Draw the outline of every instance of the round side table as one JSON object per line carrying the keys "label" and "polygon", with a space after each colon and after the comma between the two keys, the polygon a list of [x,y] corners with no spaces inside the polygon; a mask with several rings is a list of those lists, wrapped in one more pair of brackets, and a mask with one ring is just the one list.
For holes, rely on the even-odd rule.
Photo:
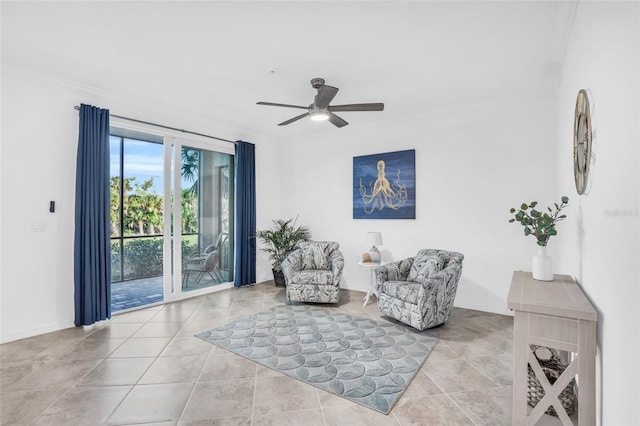
{"label": "round side table", "polygon": [[365,268],[370,269],[371,273],[371,281],[370,286],[365,297],[363,307],[367,305],[372,294],[376,294],[375,287],[376,281],[375,270],[379,267],[385,265],[385,262],[377,263],[371,263],[359,261],[358,266]]}

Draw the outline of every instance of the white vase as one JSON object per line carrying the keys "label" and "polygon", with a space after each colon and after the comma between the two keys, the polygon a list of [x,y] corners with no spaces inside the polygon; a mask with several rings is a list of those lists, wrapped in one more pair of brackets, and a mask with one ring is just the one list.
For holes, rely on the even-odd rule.
{"label": "white vase", "polygon": [[538,250],[537,254],[533,257],[532,268],[533,279],[541,281],[553,281],[553,276],[552,261],[551,257],[547,253],[547,246],[538,246]]}

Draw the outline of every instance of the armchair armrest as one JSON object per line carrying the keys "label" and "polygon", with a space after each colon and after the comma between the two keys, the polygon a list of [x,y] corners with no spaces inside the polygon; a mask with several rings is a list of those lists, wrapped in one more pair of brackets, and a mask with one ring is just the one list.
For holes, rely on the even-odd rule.
{"label": "armchair armrest", "polygon": [[296,249],[285,258],[281,265],[281,267],[285,277],[285,282],[288,283],[292,279],[294,272],[299,271],[302,267],[302,253],[300,249]]}
{"label": "armchair armrest", "polygon": [[389,271],[386,267],[385,265],[375,269],[375,292],[376,294],[380,294],[382,286],[384,282],[389,281]]}
{"label": "armchair armrest", "polygon": [[453,277],[457,283],[458,277],[461,271],[461,263],[450,263],[447,267],[435,273],[428,278],[420,282],[428,293],[434,285],[446,285],[448,286]]}
{"label": "armchair armrest", "polygon": [[427,295],[435,291],[440,288],[444,287],[446,277],[439,272],[421,282],[420,283],[424,289],[425,294]]}
{"label": "armchair armrest", "polygon": [[432,278],[439,278],[443,280],[444,285],[447,289],[447,293],[453,291],[454,295],[455,294],[462,270],[462,264],[460,259],[460,262],[451,263],[446,267],[432,276]]}
{"label": "armchair armrest", "polygon": [[413,257],[389,263],[379,267],[375,270],[376,280],[376,291],[380,291],[383,283],[387,281],[406,281],[413,263],[414,259]]}
{"label": "armchair armrest", "polygon": [[462,269],[461,263],[451,263],[445,268],[432,275],[421,283],[424,289],[425,295],[423,299],[423,304],[430,304],[434,303],[434,299],[438,301],[438,306],[447,303],[453,303]]}
{"label": "armchair armrest", "polygon": [[339,285],[344,266],[344,258],[342,252],[336,249],[333,252],[330,257],[331,267],[332,272],[333,276],[333,284],[337,286]]}
{"label": "armchair armrest", "polygon": [[376,269],[376,274],[386,272],[388,278],[384,281],[406,281],[413,263],[414,259],[413,257],[385,264]]}

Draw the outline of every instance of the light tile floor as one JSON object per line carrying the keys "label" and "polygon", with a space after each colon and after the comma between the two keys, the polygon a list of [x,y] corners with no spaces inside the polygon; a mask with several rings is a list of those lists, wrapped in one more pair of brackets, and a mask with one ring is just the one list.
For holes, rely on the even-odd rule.
{"label": "light tile floor", "polygon": [[[109,321],[89,327],[69,329],[0,345],[0,425],[123,425],[144,424],[189,426],[208,425],[511,425],[513,317],[456,308],[447,324],[435,329],[441,338],[419,373],[389,415],[384,415],[263,367],[195,338],[194,334],[284,302],[284,290],[268,282],[245,288],[227,290],[183,301],[116,315]],[[364,293],[343,290],[338,309],[360,316],[381,319],[374,302],[362,307]]]}

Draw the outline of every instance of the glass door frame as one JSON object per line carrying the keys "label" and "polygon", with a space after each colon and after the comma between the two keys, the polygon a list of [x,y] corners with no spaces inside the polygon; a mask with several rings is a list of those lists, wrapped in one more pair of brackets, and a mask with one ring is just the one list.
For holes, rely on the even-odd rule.
{"label": "glass door frame", "polygon": [[[164,156],[165,176],[170,175],[170,179],[165,179],[165,193],[174,195],[165,197],[164,202],[165,211],[172,211],[172,220],[164,221],[163,262],[164,271],[171,271],[163,275],[165,301],[173,301],[211,293],[233,287],[233,282],[222,283],[214,286],[191,290],[187,292],[183,291],[182,276],[182,216],[181,212],[182,198],[181,152],[183,146],[226,154],[235,155],[235,148],[229,144],[207,140],[203,141],[198,138],[187,138],[183,136],[165,136],[164,141]],[[231,235],[229,241],[234,241]],[[173,206],[170,204],[173,198]]]}
{"label": "glass door frame", "polygon": [[[142,306],[141,308],[162,304],[212,293],[234,287],[232,282],[226,283],[185,292],[182,291],[182,256],[181,191],[181,150],[183,145],[195,148],[218,152],[225,154],[235,155],[234,145],[194,135],[185,136],[182,132],[162,129],[154,126],[137,123],[122,119],[112,118],[109,126],[143,133],[162,138],[164,150],[164,168],[163,172],[164,182],[163,211],[173,213],[166,216],[163,225],[163,284],[164,296],[163,301]],[[172,237],[175,252],[181,255],[173,257],[172,246]],[[172,236],[172,224],[176,234]],[[175,202],[171,205],[172,194]],[[230,241],[234,240],[230,234]],[[176,275],[175,271],[179,271]]]}

